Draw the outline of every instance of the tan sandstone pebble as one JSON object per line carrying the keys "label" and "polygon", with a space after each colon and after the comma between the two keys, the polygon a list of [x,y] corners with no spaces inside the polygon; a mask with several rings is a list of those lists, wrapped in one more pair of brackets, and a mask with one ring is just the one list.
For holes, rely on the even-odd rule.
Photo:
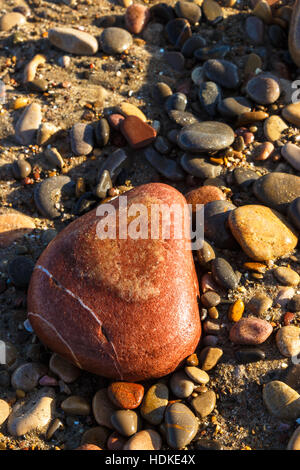
{"label": "tan sandstone pebble", "polygon": [[5,400],[1,399],[0,400],[0,426],[5,422],[8,417],[10,412],[10,408],[8,404]]}
{"label": "tan sandstone pebble", "polygon": [[269,309],[272,305],[272,299],[269,297],[264,293],[259,292],[253,296],[250,300],[247,305],[247,310],[251,312],[252,314],[260,316],[264,315]]}
{"label": "tan sandstone pebble", "polygon": [[170,387],[172,391],[175,396],[181,398],[185,398],[189,397],[192,393],[194,389],[194,384],[189,378],[183,371],[179,371],[174,373],[171,377],[170,382]]}
{"label": "tan sandstone pebble", "polygon": [[22,400],[14,405],[12,412],[9,417],[8,424],[8,432],[14,436],[20,436],[28,433],[32,431],[39,431],[44,429],[50,422],[53,416],[55,404],[55,393],[53,389],[49,388],[43,388],[35,392],[33,392],[26,397],[26,399]]}
{"label": "tan sandstone pebble", "polygon": [[291,325],[287,325],[279,329],[276,335],[276,343],[278,348],[282,355],[288,357],[297,356],[300,352],[300,328],[296,326]]}
{"label": "tan sandstone pebble", "polygon": [[22,145],[27,145],[35,143],[35,136],[38,130],[42,120],[42,116],[40,104],[36,103],[32,103],[25,108],[18,120],[15,127],[15,136],[17,141]]}
{"label": "tan sandstone pebble", "polygon": [[300,277],[297,272],[296,272],[290,268],[286,267],[279,267],[274,270],[274,274],[277,279],[281,284],[289,286],[295,286],[299,285]]}
{"label": "tan sandstone pebble", "polygon": [[256,345],[264,343],[271,334],[273,330],[272,325],[263,319],[252,317],[244,318],[232,326],[229,336],[231,341],[236,344]]}
{"label": "tan sandstone pebble", "polygon": [[297,419],[300,415],[300,395],[293,389],[284,383],[280,381],[273,381],[268,383],[264,386],[263,393],[263,399],[266,406],[269,412],[277,418],[289,421],[293,421]]}
{"label": "tan sandstone pebble", "polygon": [[88,444],[99,446],[100,448],[104,448],[108,439],[110,432],[106,427],[102,426],[98,426],[87,429],[82,436],[81,441],[81,445]]}
{"label": "tan sandstone pebble", "polygon": [[89,415],[90,413],[90,406],[86,399],[82,397],[73,395],[64,400],[61,404],[61,407],[64,412],[69,415],[78,415],[82,416]]}
{"label": "tan sandstone pebble", "polygon": [[296,428],[289,441],[287,448],[287,450],[300,450],[300,426]]}
{"label": "tan sandstone pebble", "polygon": [[26,23],[26,19],[25,16],[18,12],[10,12],[3,15],[0,19],[0,31],[8,31],[18,25],[18,26],[22,25]]}
{"label": "tan sandstone pebble", "polygon": [[33,219],[19,212],[15,211],[6,210],[2,210],[2,213],[0,213],[0,248],[4,248],[7,247],[16,240],[27,234],[31,233],[35,228],[35,224]]}
{"label": "tan sandstone pebble", "polygon": [[216,365],[223,354],[223,350],[221,348],[211,347],[208,346],[203,349],[200,354],[200,361],[202,370],[207,371],[212,369]]}
{"label": "tan sandstone pebble", "polygon": [[263,161],[268,159],[273,151],[274,151],[274,144],[273,146],[272,142],[263,142],[263,143],[259,145],[256,149],[255,154],[255,160],[258,161]]}
{"label": "tan sandstone pebble", "polygon": [[127,441],[122,450],[161,450],[162,441],[160,436],[155,430],[148,429],[138,432]]}
{"label": "tan sandstone pebble", "polygon": [[80,369],[75,366],[65,359],[58,355],[59,354],[54,353],[51,357],[49,364],[50,370],[66,383],[72,383],[78,378],[81,373]]}
{"label": "tan sandstone pebble", "polygon": [[252,259],[258,261],[271,260],[288,254],[296,247],[298,240],[296,234],[277,211],[271,209],[265,206],[257,205],[245,205],[232,211],[229,216],[229,226],[235,238],[245,253]]}

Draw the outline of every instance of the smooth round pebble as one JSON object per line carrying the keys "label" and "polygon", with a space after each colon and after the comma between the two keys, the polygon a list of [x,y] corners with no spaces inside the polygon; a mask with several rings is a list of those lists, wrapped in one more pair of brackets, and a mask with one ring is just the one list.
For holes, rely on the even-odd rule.
{"label": "smooth round pebble", "polygon": [[137,450],[149,451],[154,450],[161,450],[162,440],[158,432],[154,430],[150,429],[146,429],[138,432],[127,441],[122,450],[128,450],[132,451]]}
{"label": "smooth round pebble", "polygon": [[199,426],[195,416],[192,412],[187,406],[182,403],[174,403],[169,405],[166,411],[165,421],[167,433],[167,441],[170,447],[177,449],[181,449],[187,445],[192,441],[196,434]]}
{"label": "smooth round pebble", "polygon": [[272,333],[273,329],[271,324],[265,320],[259,318],[253,317],[246,317],[248,318],[243,318],[238,322],[234,324],[230,330],[229,336],[231,341],[236,344],[255,345],[264,343]]}

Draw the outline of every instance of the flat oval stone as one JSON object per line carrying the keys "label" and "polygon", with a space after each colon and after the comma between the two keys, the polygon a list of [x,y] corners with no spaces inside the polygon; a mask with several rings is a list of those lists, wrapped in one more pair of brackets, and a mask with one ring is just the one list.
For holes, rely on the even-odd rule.
{"label": "flat oval stone", "polygon": [[230,46],[222,45],[216,45],[218,46],[209,47],[205,47],[197,49],[194,53],[194,57],[198,60],[203,61],[211,59],[222,59],[226,57],[230,50]]}
{"label": "flat oval stone", "polygon": [[273,142],[277,140],[281,140],[282,134],[288,127],[284,121],[282,120],[280,116],[276,115],[272,115],[265,120],[264,125],[264,134],[267,140],[271,142]]}
{"label": "flat oval stone", "polygon": [[86,399],[84,397],[72,395],[66,399],[61,403],[61,407],[64,412],[69,415],[72,415],[85,416],[90,414],[90,406]]}
{"label": "flat oval stone", "polygon": [[111,422],[111,416],[116,410],[115,406],[113,405],[111,401],[108,397],[107,388],[103,388],[98,390],[94,396],[92,402],[92,408],[94,417],[96,421],[100,426],[104,426],[110,429],[113,429],[113,426]]}
{"label": "flat oval stone", "polygon": [[143,5],[139,4],[133,4],[127,8],[125,15],[125,24],[127,28],[131,33],[136,34],[140,34],[148,22],[150,18],[150,12],[149,8]]}
{"label": "flat oval stone", "polygon": [[165,421],[167,433],[167,441],[171,448],[180,449],[188,445],[192,441],[196,434],[198,430],[198,423],[195,416],[192,412],[187,406],[182,403],[176,403],[169,405],[166,411]]}
{"label": "flat oval stone", "polygon": [[61,213],[57,208],[58,199],[62,194],[69,195],[74,192],[74,186],[71,180],[68,176],[61,175],[59,176],[51,177],[44,180],[36,189],[34,193],[34,198],[36,206],[38,210],[43,216],[47,218],[52,219],[59,217]]}
{"label": "flat oval stone", "polygon": [[75,366],[64,358],[55,353],[50,357],[49,367],[52,372],[56,375],[64,382],[68,384],[74,382],[80,375],[81,371]]}
{"label": "flat oval stone", "polygon": [[296,326],[292,325],[288,325],[283,327],[279,329],[276,335],[276,343],[279,350],[282,355],[288,357],[297,356],[300,352],[300,328]]}
{"label": "flat oval stone", "polygon": [[245,253],[252,259],[258,261],[262,261],[274,259],[285,255],[291,252],[297,244],[298,240],[296,235],[291,227],[283,218],[279,213],[265,206],[253,205],[247,205],[238,208],[231,212],[228,220],[231,231],[237,241]]}
{"label": "flat oval stone", "polygon": [[91,125],[83,123],[77,123],[72,126],[71,131],[71,146],[72,150],[75,155],[87,155],[92,152],[94,145],[94,135],[93,128]]}
{"label": "flat oval stone", "polygon": [[198,450],[210,451],[214,451],[216,450],[218,451],[223,450],[223,447],[221,443],[217,441],[209,439],[201,439],[203,438],[199,439],[195,442],[195,448]]}
{"label": "flat oval stone", "polygon": [[166,178],[172,181],[179,181],[183,180],[185,176],[183,171],[177,163],[177,162],[158,153],[153,147],[149,146],[144,151],[144,155],[147,161],[161,174]]}
{"label": "flat oval stone", "polygon": [[201,295],[201,301],[202,305],[206,308],[216,307],[220,302],[221,300],[220,295],[213,291],[209,291]]}
{"label": "flat oval stone", "polygon": [[197,251],[197,258],[200,265],[204,267],[207,267],[211,261],[216,257],[215,252],[212,246],[205,240],[204,239],[202,247],[198,250]]}
{"label": "flat oval stone", "polygon": [[251,44],[256,45],[260,45],[263,43],[264,35],[264,25],[263,21],[259,18],[255,16],[250,16],[246,19],[245,26],[245,32],[248,39]]}
{"label": "flat oval stone", "polygon": [[188,19],[189,23],[193,25],[199,22],[202,16],[200,7],[196,4],[191,2],[181,0],[176,3],[175,7],[175,11],[178,17]]}
{"label": "flat oval stone", "polygon": [[199,369],[198,367],[192,366],[186,366],[184,370],[188,377],[190,377],[194,382],[205,385],[206,384],[209,382],[209,377],[207,373],[203,370]]}
{"label": "flat oval stone", "polygon": [[286,144],[281,148],[281,154],[290,164],[295,170],[300,171],[300,147],[290,142]]}
{"label": "flat oval stone", "polygon": [[300,102],[296,102],[288,105],[282,110],[282,116],[289,122],[297,126],[298,127],[300,127]]}
{"label": "flat oval stone", "polygon": [[214,409],[216,404],[216,395],[214,391],[210,390],[206,392],[201,394],[197,397],[192,400],[191,404],[199,418],[202,419],[209,415]]}
{"label": "flat oval stone", "polygon": [[26,23],[26,19],[24,15],[18,12],[11,12],[4,14],[0,19],[0,31],[8,31],[12,29],[16,26],[20,26]]}
{"label": "flat oval stone", "polygon": [[18,389],[25,391],[23,392],[28,392],[32,390],[36,387],[41,376],[47,373],[47,367],[42,364],[36,363],[27,363],[20,366],[16,369],[12,375],[11,379],[11,383],[13,387],[17,390]]}
{"label": "flat oval stone", "polygon": [[130,33],[124,29],[115,27],[111,27],[104,29],[100,37],[100,41],[101,47],[104,53],[109,54],[120,54],[131,46],[133,41],[132,37]]}
{"label": "flat oval stone", "polygon": [[223,18],[223,10],[222,8],[216,1],[212,0],[204,0],[202,7],[203,8],[203,12],[206,18],[209,23],[216,24],[220,22]]}
{"label": "flat oval stone", "polygon": [[166,111],[168,112],[174,109],[177,110],[181,111],[185,111],[185,110],[187,103],[187,99],[185,94],[181,93],[175,93],[169,96],[168,96],[165,102],[164,106]]}
{"label": "flat oval stone", "polygon": [[286,212],[288,205],[298,197],[300,197],[300,177],[295,175],[277,172],[273,172],[263,176],[256,181],[253,187],[254,194],[262,203],[281,212]]}
{"label": "flat oval stone", "polygon": [[279,98],[280,94],[280,87],[278,81],[266,74],[259,74],[248,81],[247,85],[246,90],[251,99],[257,103],[261,104],[265,104],[265,105],[274,103]]}
{"label": "flat oval stone", "polygon": [[169,21],[165,27],[168,39],[175,47],[180,49],[187,40],[187,39],[193,35],[191,29],[190,24],[186,19],[182,18],[177,18]]}
{"label": "flat oval stone", "polygon": [[284,420],[291,421],[295,421],[299,417],[300,411],[300,395],[293,389],[284,383],[276,380],[268,383],[264,386],[263,391],[263,399],[266,406],[269,412],[277,418]]}
{"label": "flat oval stone", "polygon": [[299,40],[300,17],[300,1],[296,0],[293,7],[293,11],[291,16],[291,20],[289,30],[288,44],[289,48],[289,52],[293,60],[298,67],[300,66],[300,55],[299,44],[300,38]]}
{"label": "flat oval stone", "polygon": [[30,393],[32,394],[27,395],[25,399],[16,403],[13,408],[8,420],[8,430],[11,435],[16,436],[21,436],[33,431],[43,431],[50,422],[53,416],[55,404],[55,394],[53,388],[43,388],[35,392]]}
{"label": "flat oval stone", "polygon": [[168,404],[169,394],[168,387],[162,383],[157,383],[149,388],[144,397],[140,411],[143,418],[150,423],[154,425],[160,424],[163,420],[165,410]]}
{"label": "flat oval stone", "polygon": [[10,408],[8,404],[5,400],[1,399],[0,400],[0,426],[5,422],[8,417],[10,413]]}
{"label": "flat oval stone", "polygon": [[220,200],[224,200],[225,196],[223,192],[218,188],[214,186],[206,185],[208,186],[202,186],[198,188],[188,192],[185,196],[188,204],[192,204],[192,211],[196,213],[196,204],[206,204],[213,201]]}
{"label": "flat oval stone", "polygon": [[262,292],[263,293],[258,292],[253,296],[247,304],[247,310],[248,310],[253,314],[259,316],[265,315],[267,311],[271,308],[272,304],[272,299],[264,293]]}
{"label": "flat oval stone", "polygon": [[108,143],[110,135],[110,128],[108,122],[105,118],[103,118],[99,120],[95,129],[95,133],[96,141],[99,147],[104,147]]}
{"label": "flat oval stone", "polygon": [[259,318],[253,317],[246,317],[248,318],[243,318],[238,322],[233,325],[230,330],[229,337],[232,342],[236,344],[255,345],[264,343],[271,334],[273,329],[270,323],[265,320]]}
{"label": "flat oval stone", "polygon": [[212,121],[205,121],[203,122],[184,127],[180,132],[178,138],[178,144],[183,150],[194,153],[221,150],[230,146],[233,142],[235,137],[232,128],[223,123]]}
{"label": "flat oval stone", "polygon": [[108,156],[103,162],[100,166],[98,176],[99,174],[99,178],[102,178],[103,173],[105,170],[108,171],[112,182],[114,183],[122,170],[128,163],[129,158],[126,152],[122,149],[117,149]]}
{"label": "flat oval stone", "polygon": [[144,394],[144,387],[139,384],[123,382],[113,382],[108,388],[108,395],[111,400],[116,407],[124,409],[133,409],[137,408],[140,404],[143,398]]}
{"label": "flat oval stone", "polygon": [[169,111],[168,115],[171,121],[182,127],[191,125],[200,122],[198,118],[193,114],[189,112],[177,110],[172,110],[170,111]]}
{"label": "flat oval stone", "polygon": [[206,41],[204,37],[199,34],[193,34],[183,45],[181,51],[184,56],[188,58],[191,58],[196,50],[205,46],[206,46]]}
{"label": "flat oval stone", "polygon": [[188,173],[196,177],[203,179],[209,178],[213,178],[219,176],[221,172],[221,166],[211,164],[206,162],[205,158],[200,158],[196,156],[192,156],[186,153],[180,158],[180,163],[183,169]]}
{"label": "flat oval stone", "polygon": [[51,44],[64,51],[70,53],[78,55],[91,55],[95,54],[98,50],[98,42],[96,38],[86,32],[71,28],[63,27],[57,27],[49,30],[48,33],[48,38]]}
{"label": "flat oval stone", "polygon": [[204,230],[205,238],[215,243],[216,246],[220,248],[233,248],[235,244],[235,241],[228,228],[228,219],[231,211],[232,211],[237,207],[229,201],[224,200],[215,201],[209,202],[205,204],[204,211]]}
{"label": "flat oval stone", "polygon": [[250,347],[246,347],[238,350],[234,353],[236,358],[239,363],[244,364],[260,361],[265,359],[265,352],[257,348]]}
{"label": "flat oval stone", "polygon": [[180,371],[175,373],[171,376],[170,385],[172,391],[175,396],[181,398],[186,398],[190,396],[193,392],[194,388],[194,384],[183,371]]}
{"label": "flat oval stone", "polygon": [[203,66],[203,70],[207,78],[225,88],[234,89],[238,87],[239,83],[239,77],[238,70],[237,66],[233,63],[223,59],[210,59],[205,62]]}
{"label": "flat oval stone", "polygon": [[32,260],[28,257],[19,255],[11,260],[8,265],[8,274],[11,281],[15,286],[23,288],[28,286],[34,268],[34,264]]}
{"label": "flat oval stone", "polygon": [[[103,233],[107,226],[106,207],[101,205],[96,209],[92,210],[69,225],[49,244],[37,262],[30,284],[28,296],[28,317],[34,330],[43,343],[79,367],[90,372],[122,381],[139,381],[163,376],[174,371],[183,360],[195,350],[201,336],[201,327],[199,317],[197,280],[192,253],[186,249],[189,237],[175,238],[166,242],[165,233],[155,240],[132,237],[104,238],[99,221],[104,222]],[[181,221],[186,208],[186,201],[183,195],[169,185],[150,183],[133,189],[126,194],[129,213],[137,204],[143,204],[149,211],[153,203],[175,206]],[[109,202],[116,212],[113,231],[119,234],[119,198],[114,198]],[[62,319],[61,311],[72,312],[66,324]],[[133,220],[125,218],[127,230]],[[161,335],[168,347],[162,349]],[[137,320],[143,316],[143,329]],[[99,218],[99,208],[103,210],[103,215]],[[83,279],[82,272],[89,274]],[[166,277],[170,280],[166,286]],[[105,258],[106,263],[99,262]]]}
{"label": "flat oval stone", "polygon": [[289,206],[288,211],[288,216],[293,225],[300,231],[300,197],[296,198]]}
{"label": "flat oval stone", "polygon": [[208,81],[200,85],[198,95],[199,100],[204,109],[210,116],[214,116],[216,114],[217,106],[221,98],[221,91],[217,84],[213,82]]}
{"label": "flat oval stone", "polygon": [[223,117],[231,119],[235,119],[242,114],[247,112],[251,112],[251,104],[246,98],[242,97],[228,97],[218,102],[218,110]]}
{"label": "flat oval stone", "polygon": [[253,170],[241,167],[237,167],[233,172],[234,180],[237,185],[238,185],[240,190],[245,192],[249,191],[249,189],[253,184],[259,177],[259,175],[254,171]]}
{"label": "flat oval stone", "polygon": [[16,124],[15,131],[15,136],[17,141],[22,145],[27,145],[35,143],[35,137],[42,120],[41,106],[37,103],[32,103],[24,109]]}
{"label": "flat oval stone", "polygon": [[147,430],[140,431],[130,438],[126,443],[123,448],[123,450],[131,450],[129,451],[138,450],[148,451],[155,450],[161,450],[162,440],[159,434],[155,430],[149,429],[145,429]]}
{"label": "flat oval stone", "polygon": [[300,277],[297,272],[291,269],[292,268],[284,267],[283,266],[275,269],[273,273],[278,281],[279,281],[281,285],[288,285],[295,286],[299,285]]}
{"label": "flat oval stone", "polygon": [[218,362],[222,356],[224,351],[220,348],[209,346],[208,346],[203,349],[202,350],[200,356],[200,361],[202,369],[202,370],[206,371],[210,370],[215,367]]}
{"label": "flat oval stone", "polygon": [[139,418],[136,412],[131,410],[117,410],[112,414],[111,418],[111,422],[113,426],[121,435],[130,437],[137,432],[139,425]]}

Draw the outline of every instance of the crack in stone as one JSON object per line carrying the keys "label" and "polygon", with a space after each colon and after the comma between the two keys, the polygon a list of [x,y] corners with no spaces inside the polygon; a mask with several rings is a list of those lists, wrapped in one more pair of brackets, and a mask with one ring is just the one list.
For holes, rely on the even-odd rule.
{"label": "crack in stone", "polygon": [[55,333],[59,338],[66,346],[70,351],[74,360],[74,361],[79,368],[82,369],[82,367],[79,361],[76,356],[71,347],[67,342],[57,330],[52,323],[47,320],[44,318],[39,314],[31,312],[28,312],[28,316],[34,316],[39,318],[48,325],[51,329],[55,331]]}
{"label": "crack in stone", "polygon": [[[112,341],[108,337],[105,331],[102,323],[90,307],[85,304],[80,297],[79,297],[70,290],[62,285],[46,268],[41,265],[36,265],[35,268],[40,270],[48,276],[56,285],[60,289],[65,292],[73,298],[78,302],[79,302],[82,307],[89,312],[96,321],[100,327],[102,334],[105,339],[111,346],[113,350],[114,355],[107,353],[114,363],[121,380],[123,379],[117,354],[115,347]],[[103,346],[103,342],[97,337],[96,336],[97,341]],[[58,330],[53,327],[56,331]],[[49,325],[53,325],[49,323]]]}

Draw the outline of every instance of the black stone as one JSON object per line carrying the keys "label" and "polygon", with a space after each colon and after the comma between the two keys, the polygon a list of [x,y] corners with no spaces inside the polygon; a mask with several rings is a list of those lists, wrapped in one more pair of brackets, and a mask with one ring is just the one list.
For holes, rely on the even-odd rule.
{"label": "black stone", "polygon": [[204,228],[205,238],[215,243],[216,246],[220,248],[237,248],[237,244],[228,227],[228,219],[230,212],[237,207],[229,201],[223,200],[213,201],[205,204],[204,211]]}
{"label": "black stone", "polygon": [[8,266],[8,273],[9,277],[13,284],[17,287],[27,287],[30,281],[31,276],[34,268],[34,264],[32,260],[27,257],[23,256],[18,256],[11,261]]}
{"label": "black stone", "polygon": [[105,169],[109,172],[111,179],[113,183],[117,180],[116,179],[121,171],[129,162],[129,158],[123,149],[118,149],[109,155],[104,161],[101,165],[99,171],[99,179],[100,179]]}
{"label": "black stone", "polygon": [[95,129],[95,133],[96,141],[99,147],[104,147],[108,143],[110,135],[110,127],[107,120],[103,118],[98,121],[98,122]]}
{"label": "black stone", "polygon": [[68,176],[55,176],[44,180],[36,189],[34,193],[34,200],[37,208],[40,213],[45,217],[51,219],[57,218],[61,215],[62,211],[57,209],[57,204],[62,197],[71,197],[74,193],[74,189],[75,185]]}
{"label": "black stone", "polygon": [[300,231],[300,197],[298,197],[289,205],[288,212],[288,216],[293,225]]}
{"label": "black stone", "polygon": [[187,58],[191,58],[196,50],[200,48],[202,48],[206,46],[206,40],[199,34],[193,34],[184,44],[181,50],[182,54]]}
{"label": "black stone", "polygon": [[185,110],[187,103],[187,99],[185,94],[179,92],[171,95],[166,99],[165,104],[165,110],[168,112],[172,110],[185,111]]}

